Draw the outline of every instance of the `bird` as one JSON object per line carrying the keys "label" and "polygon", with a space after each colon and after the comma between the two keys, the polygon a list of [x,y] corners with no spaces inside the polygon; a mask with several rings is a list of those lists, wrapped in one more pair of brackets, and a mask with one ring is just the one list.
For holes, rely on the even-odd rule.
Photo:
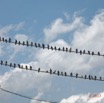
{"label": "bird", "polygon": [[17,40],[15,40],[15,46],[17,44]]}
{"label": "bird", "polygon": [[83,52],[84,55],[86,53],[84,49]]}
{"label": "bird", "polygon": [[76,73],[76,79],[78,77],[78,73]]}
{"label": "bird", "polygon": [[7,39],[5,39],[6,44],[7,43]]}
{"label": "bird", "polygon": [[5,66],[7,66],[7,60],[5,63]]}
{"label": "bird", "polygon": [[42,46],[43,50],[45,47],[45,45],[43,43]]}
{"label": "bird", "polygon": [[3,43],[4,42],[4,38],[2,38]]}
{"label": "bird", "polygon": [[21,43],[19,40],[18,44],[20,45]]}
{"label": "bird", "polygon": [[29,46],[29,43],[30,42],[26,41],[26,45]]}
{"label": "bird", "polygon": [[37,48],[37,44],[36,42],[34,46]]}
{"label": "bird", "polygon": [[22,45],[24,46],[25,45],[25,41],[23,41]]}
{"label": "bird", "polygon": [[12,67],[12,63],[10,63],[10,67]]}
{"label": "bird", "polygon": [[87,79],[87,75],[85,75],[85,79]]}
{"label": "bird", "polygon": [[82,55],[82,50],[80,50],[80,55]]}
{"label": "bird", "polygon": [[62,48],[58,48],[58,51],[62,50],[60,49]]}
{"label": "bird", "polygon": [[52,69],[50,69],[50,74],[52,74]]}
{"label": "bird", "polygon": [[90,55],[90,51],[88,51],[89,56]]}
{"label": "bird", "polygon": [[38,68],[38,74],[40,72],[40,68]]}
{"label": "bird", "polygon": [[18,64],[18,67],[21,68],[20,64]]}
{"label": "bird", "polygon": [[9,38],[8,42],[11,43],[11,38]]}
{"label": "bird", "polygon": [[28,68],[27,64],[25,67],[26,71]]}
{"label": "bird", "polygon": [[70,73],[71,78],[73,75],[73,73]]}
{"label": "bird", "polygon": [[100,77],[100,80],[102,80],[102,77]]}
{"label": "bird", "polygon": [[3,65],[3,62],[2,59],[0,64]]}
{"label": "bird", "polygon": [[94,55],[94,52],[92,52],[92,55]]}
{"label": "bird", "polygon": [[95,80],[98,78],[95,76],[94,79]]}
{"label": "bird", "polygon": [[63,72],[61,72],[62,77],[63,76]]}
{"label": "bird", "polygon": [[63,46],[63,51],[64,53],[65,49]]}
{"label": "bird", "polygon": [[42,48],[41,47],[41,46],[38,42],[38,47]]}
{"label": "bird", "polygon": [[32,66],[30,66],[30,70],[32,70]]}
{"label": "bird", "polygon": [[100,56],[100,52],[98,52],[98,56]]}
{"label": "bird", "polygon": [[68,52],[68,48],[66,48],[66,52]]}
{"label": "bird", "polygon": [[56,46],[55,45],[54,50],[57,50]]}
{"label": "bird", "polygon": [[15,62],[13,67],[16,68],[16,65]]}
{"label": "bird", "polygon": [[76,49],[76,53],[78,53],[78,49]]}
{"label": "bird", "polygon": [[50,46],[48,44],[47,47],[48,51],[50,48]]}
{"label": "bird", "polygon": [[31,48],[33,46],[33,42],[31,42]]}
{"label": "bird", "polygon": [[60,71],[57,71],[57,75],[59,76],[60,75]]}
{"label": "bird", "polygon": [[53,74],[57,73],[56,72],[56,71],[57,70],[53,71]]}
{"label": "bird", "polygon": [[64,75],[67,76],[67,73],[65,71]]}
{"label": "bird", "polygon": [[69,50],[70,54],[72,52],[72,48],[70,48]]}
{"label": "bird", "polygon": [[51,50],[53,50],[53,47],[51,45]]}

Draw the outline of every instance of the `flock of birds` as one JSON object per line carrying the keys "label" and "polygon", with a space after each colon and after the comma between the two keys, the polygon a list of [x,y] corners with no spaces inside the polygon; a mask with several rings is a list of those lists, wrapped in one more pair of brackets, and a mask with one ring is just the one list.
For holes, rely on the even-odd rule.
{"label": "flock of birds", "polygon": [[29,70],[38,72],[38,73],[42,72],[40,73],[47,73],[51,75],[53,74],[54,75],[60,76],[71,77],[78,78],[91,80],[104,81],[104,78],[103,77],[99,77],[99,79],[97,76],[87,75],[83,75],[79,76],[78,73],[75,74],[71,72],[69,75],[67,72],[63,72],[58,70],[52,70],[51,68],[48,70],[42,70],[41,68],[35,69],[34,70],[32,66],[24,65],[13,63],[8,63],[6,60],[5,62],[1,60],[0,63],[0,65],[9,66],[10,67],[17,68],[25,70]]}
{"label": "flock of birds", "polygon": [[96,54],[94,51],[91,51],[87,50],[89,51],[84,50],[80,50],[76,49],[77,50],[72,50],[71,46],[70,48],[66,47],[61,47],[63,48],[59,47],[53,46],[37,43],[27,41],[23,41],[23,42],[17,40],[13,41],[12,42],[11,38],[7,39],[0,37],[0,42],[10,43],[14,43],[15,45],[19,44],[17,45],[29,46],[33,47],[46,49],[51,50],[56,50],[54,51],[58,50],[56,51],[61,51],[65,52],[74,53],[82,55],[83,54],[90,55],[95,56],[93,55],[99,56],[103,56],[104,58],[104,54],[102,54],[98,51]]}

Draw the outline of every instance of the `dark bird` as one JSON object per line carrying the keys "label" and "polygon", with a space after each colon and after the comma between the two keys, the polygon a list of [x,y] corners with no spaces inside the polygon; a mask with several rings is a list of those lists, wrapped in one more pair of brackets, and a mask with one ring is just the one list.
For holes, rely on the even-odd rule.
{"label": "dark bird", "polygon": [[86,53],[84,49],[83,52],[84,55]]}
{"label": "dark bird", "polygon": [[98,56],[100,56],[100,52],[98,52]]}
{"label": "dark bird", "polygon": [[91,76],[89,74],[89,80],[91,80]]}
{"label": "dark bird", "polygon": [[26,41],[26,45],[29,46],[29,43],[30,42]]}
{"label": "dark bird", "polygon": [[30,66],[30,70],[32,70],[32,66]]}
{"label": "dark bird", "polygon": [[94,52],[92,52],[92,55],[94,55]]}
{"label": "dark bird", "polygon": [[56,70],[52,72],[54,73],[52,74],[56,74]]}
{"label": "dark bird", "polygon": [[80,55],[82,55],[82,50],[80,50]]}
{"label": "dark bird", "polygon": [[37,44],[36,42],[34,46],[37,48]]}
{"label": "dark bird", "polygon": [[2,38],[3,43],[4,42],[4,38]]}
{"label": "dark bird", "polygon": [[67,73],[65,71],[64,75],[67,76]]}
{"label": "dark bird", "polygon": [[51,45],[51,50],[53,50],[53,47]]}
{"label": "dark bird", "polygon": [[52,69],[50,69],[50,74],[52,74]]}
{"label": "dark bird", "polygon": [[78,53],[78,49],[76,49],[76,53]]}
{"label": "dark bird", "polygon": [[66,52],[68,52],[68,48],[66,48]]}
{"label": "dark bird", "polygon": [[3,62],[2,59],[0,64],[3,65]]}
{"label": "dark bird", "polygon": [[15,46],[17,44],[17,40],[15,40]]}
{"label": "dark bird", "polygon": [[5,66],[7,66],[7,60],[5,63]]}
{"label": "dark bird", "polygon": [[11,38],[9,38],[8,42],[11,43]]}
{"label": "dark bird", "polygon": [[24,46],[25,45],[25,41],[23,41],[22,45]]}
{"label": "dark bird", "polygon": [[43,50],[45,47],[45,45],[43,43],[42,46]]}
{"label": "dark bird", "polygon": [[94,79],[95,80],[98,78],[95,76]]}
{"label": "dark bird", "polygon": [[40,72],[40,68],[38,68],[38,74]]}
{"label": "dark bird", "polygon": [[58,48],[58,52],[59,51],[62,49]]}
{"label": "dark bird", "polygon": [[47,47],[48,51],[50,48],[50,46],[48,44]]}
{"label": "dark bird", "polygon": [[16,65],[15,62],[13,67],[16,68]]}
{"label": "dark bird", "polygon": [[87,75],[85,75],[85,79],[87,79]]}
{"label": "dark bird", "polygon": [[57,71],[57,75],[59,76],[60,75],[60,71]]}
{"label": "dark bird", "polygon": [[63,51],[64,53],[65,49],[63,46]]}
{"label": "dark bird", "polygon": [[62,77],[63,76],[63,72],[61,72]]}
{"label": "dark bird", "polygon": [[31,48],[33,46],[33,42],[31,42]]}
{"label": "dark bird", "polygon": [[7,43],[7,39],[5,39],[6,44]]}
{"label": "dark bird", "polygon": [[102,80],[102,77],[100,77],[100,80]]}
{"label": "dark bird", "polygon": [[20,45],[21,43],[19,40],[18,44]]}
{"label": "dark bird", "polygon": [[28,70],[28,66],[26,64],[25,69]]}
{"label": "dark bird", "polygon": [[78,73],[76,73],[76,79],[78,77]]}
{"label": "dark bird", "polygon": [[21,68],[21,66],[22,65],[18,64],[18,68]]}
{"label": "dark bird", "polygon": [[90,55],[90,51],[88,51],[89,56]]}
{"label": "dark bird", "polygon": [[55,45],[54,50],[57,50],[56,46]]}
{"label": "dark bird", "polygon": [[69,50],[70,54],[72,52],[72,48],[70,48]]}
{"label": "dark bird", "polygon": [[42,47],[41,46],[38,42],[38,47]]}
{"label": "dark bird", "polygon": [[71,78],[73,75],[73,73],[70,73]]}
{"label": "dark bird", "polygon": [[12,67],[12,63],[10,63],[10,67]]}

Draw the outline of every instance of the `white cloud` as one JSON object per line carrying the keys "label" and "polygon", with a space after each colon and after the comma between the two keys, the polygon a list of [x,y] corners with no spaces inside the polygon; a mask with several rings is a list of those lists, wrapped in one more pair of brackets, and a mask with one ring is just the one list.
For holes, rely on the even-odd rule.
{"label": "white cloud", "polygon": [[81,22],[83,21],[82,17],[75,17],[75,18],[72,22],[64,23],[63,19],[59,18],[54,21],[49,27],[45,28],[44,27],[45,41],[49,43],[50,42],[55,39],[58,35],[66,33],[74,30],[80,27],[82,27],[83,23]]}
{"label": "white cloud", "polygon": [[65,99],[64,99],[59,103],[103,103],[104,101],[104,93],[97,93],[93,94],[87,93],[89,94],[83,94],[70,96],[69,98]]}
{"label": "white cloud", "polygon": [[[16,68],[7,72],[5,72],[5,74],[0,76],[0,84],[2,88],[13,91],[14,92],[16,92],[25,91],[25,92],[29,90],[35,89],[41,94],[37,94],[39,95],[35,98],[40,98],[38,97],[42,96],[43,92],[48,91],[48,89],[51,85],[51,82],[47,81],[51,78],[47,77],[49,76],[43,73],[40,73],[36,72],[23,70]],[[32,62],[26,65],[32,65],[33,67],[35,66],[34,70],[35,69],[39,68],[38,67],[38,65],[35,61],[34,63]],[[0,93],[1,96],[3,93]],[[27,64],[22,64],[25,65]]]}
{"label": "white cloud", "polygon": [[17,31],[23,28],[24,24],[24,22],[21,22],[17,24],[10,24],[0,28],[0,36],[4,36],[3,37],[9,33],[10,31],[15,30]]}

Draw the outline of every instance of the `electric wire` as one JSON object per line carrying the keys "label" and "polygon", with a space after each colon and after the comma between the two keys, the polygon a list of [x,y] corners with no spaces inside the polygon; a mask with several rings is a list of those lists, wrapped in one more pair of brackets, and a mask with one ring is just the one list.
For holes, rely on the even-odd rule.
{"label": "electric wire", "polygon": [[48,70],[42,70],[41,68],[35,69],[34,70],[32,66],[23,65],[14,63],[8,63],[6,60],[5,62],[1,60],[0,64],[6,66],[13,67],[14,68],[18,68],[23,70],[27,70],[34,71],[40,73],[46,73],[52,75],[62,76],[65,77],[70,77],[78,79],[78,78],[86,80],[91,80],[100,81],[104,81],[104,78],[103,77],[99,77],[99,79],[97,76],[87,75],[80,75],[77,73],[75,74],[71,72],[69,75],[67,72],[63,72],[58,70],[52,70],[51,68]]}
{"label": "electric wire", "polygon": [[37,101],[41,102],[52,103],[57,103],[59,102],[55,102],[46,100],[41,99],[37,99],[27,96],[13,92],[5,89],[0,86],[0,89],[5,92],[15,95],[21,97],[28,99]]}
{"label": "electric wire", "polygon": [[104,57],[104,54],[102,54],[98,51],[96,54],[94,51],[91,51],[87,50],[89,51],[84,50],[80,50],[76,48],[76,50],[74,50],[70,47],[71,48],[65,47],[59,47],[48,45],[43,44],[39,43],[37,43],[26,41],[22,41],[22,42],[17,40],[13,41],[12,40],[11,38],[7,39],[3,38],[5,37],[0,37],[0,42],[11,43],[16,44],[14,45],[18,45],[21,46],[19,45],[30,47],[28,46],[32,47],[46,49],[50,50],[54,51],[52,50],[57,51],[61,51],[69,53],[74,53],[82,55],[89,55],[96,56],[94,55],[99,56],[100,56]]}

